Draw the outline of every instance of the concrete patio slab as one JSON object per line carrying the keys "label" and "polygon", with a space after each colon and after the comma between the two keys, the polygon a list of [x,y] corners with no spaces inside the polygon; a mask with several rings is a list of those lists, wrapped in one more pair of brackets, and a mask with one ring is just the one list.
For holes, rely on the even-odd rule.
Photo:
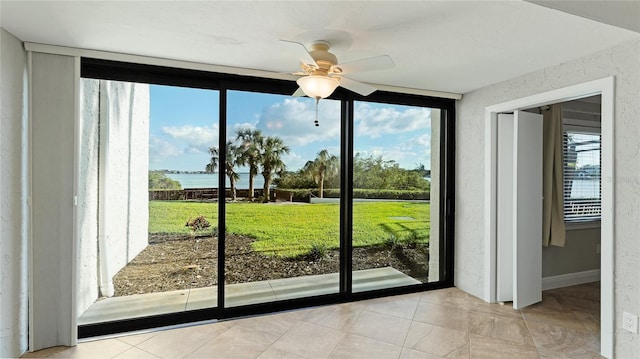
{"label": "concrete patio slab", "polygon": [[128,296],[107,298],[96,302],[89,307],[78,319],[78,324],[80,325],[106,321],[118,320],[184,311],[186,307],[189,294],[189,290],[174,291],[155,293],[132,295]]}
{"label": "concrete patio slab", "polygon": [[[78,324],[81,325],[134,318],[215,307],[217,303],[217,286],[189,289],[174,291],[107,298],[96,302],[78,318]],[[339,276],[337,272],[331,274],[306,276],[247,283],[242,283],[227,285],[225,292],[225,307],[231,307],[328,294],[339,293]],[[371,290],[419,284],[421,282],[391,267],[353,271],[353,292],[361,292]]]}
{"label": "concrete patio slab", "polygon": [[275,295],[278,300],[290,299],[336,293],[339,292],[339,273],[331,273],[333,274],[317,275],[273,280],[269,281]]}

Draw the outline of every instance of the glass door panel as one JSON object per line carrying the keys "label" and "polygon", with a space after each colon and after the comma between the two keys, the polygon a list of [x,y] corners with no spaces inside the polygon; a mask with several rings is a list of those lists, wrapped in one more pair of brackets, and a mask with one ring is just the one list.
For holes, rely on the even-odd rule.
{"label": "glass door panel", "polygon": [[428,108],[364,102],[354,102],[353,210],[352,249],[353,266],[352,271],[352,291],[357,292],[418,284],[438,280],[438,215],[439,163],[439,111]]}
{"label": "glass door panel", "polygon": [[328,100],[320,101],[318,111],[319,126],[313,125],[316,117],[315,99],[237,91],[229,91],[227,95],[227,135],[225,164],[226,180],[225,307],[230,307],[335,293],[339,293],[340,177],[339,159],[340,145],[340,102]]}
{"label": "glass door panel", "polygon": [[217,266],[217,178],[207,166],[211,162],[210,147],[218,143],[219,91],[112,81],[82,79],[82,170],[86,175],[82,184],[87,192],[81,210],[82,223],[80,296],[79,325],[89,324],[179,312],[216,306]]}

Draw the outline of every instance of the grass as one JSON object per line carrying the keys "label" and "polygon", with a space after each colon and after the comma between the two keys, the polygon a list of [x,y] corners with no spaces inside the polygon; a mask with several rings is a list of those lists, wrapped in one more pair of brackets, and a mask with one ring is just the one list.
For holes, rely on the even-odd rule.
{"label": "grass", "polygon": [[[254,250],[270,255],[290,257],[308,253],[319,246],[329,249],[339,248],[339,204],[287,204],[227,203],[226,208],[226,224],[227,232],[255,237]],[[429,238],[430,218],[429,204],[418,202],[355,202],[353,209],[353,246],[386,245],[391,238],[396,243],[408,242],[417,243],[427,243]],[[149,233],[190,233],[190,228],[185,226],[188,220],[203,215],[211,224],[214,231],[217,220],[217,204],[176,201],[151,201],[149,205]],[[412,219],[392,217],[411,217]]]}

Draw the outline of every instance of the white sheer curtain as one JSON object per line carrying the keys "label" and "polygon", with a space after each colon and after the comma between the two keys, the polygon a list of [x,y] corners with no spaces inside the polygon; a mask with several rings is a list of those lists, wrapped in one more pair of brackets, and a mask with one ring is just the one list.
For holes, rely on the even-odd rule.
{"label": "white sheer curtain", "polygon": [[547,109],[542,111],[543,117],[543,235],[542,242],[545,247],[550,245],[564,247],[565,241],[565,233],[563,193],[563,160],[562,109],[560,104],[554,104]]}

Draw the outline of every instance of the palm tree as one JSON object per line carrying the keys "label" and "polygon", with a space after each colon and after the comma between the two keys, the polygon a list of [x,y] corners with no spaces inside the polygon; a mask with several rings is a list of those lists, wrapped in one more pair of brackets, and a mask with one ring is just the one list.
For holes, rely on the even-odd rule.
{"label": "palm tree", "polygon": [[205,170],[206,173],[214,173],[216,169],[218,166],[219,155],[219,151],[217,147],[213,146],[209,148],[209,152],[210,158],[209,163],[206,165]]}
{"label": "palm tree", "polygon": [[264,178],[263,197],[263,202],[268,202],[270,197],[270,187],[273,175],[276,173],[280,173],[284,171],[286,166],[281,157],[285,154],[289,153],[290,150],[288,146],[284,145],[283,141],[277,137],[272,137],[268,136],[262,142],[260,148],[260,159],[263,169],[262,174]]}
{"label": "palm tree", "polygon": [[240,176],[235,170],[235,167],[240,157],[240,152],[239,154],[240,146],[235,145],[233,141],[228,141],[226,145],[226,149],[225,172],[229,179],[232,196],[232,200],[235,201],[237,197],[236,196],[236,183]]}
{"label": "palm tree", "polygon": [[339,169],[339,162],[338,157],[329,153],[325,148],[318,153],[316,158],[312,161],[308,161],[303,168],[303,171],[310,175],[318,186],[319,197],[323,199],[324,182],[327,177],[337,174]]}
{"label": "palm tree", "polygon": [[239,149],[237,161],[238,165],[245,165],[249,167],[249,190],[248,199],[251,201],[254,197],[254,178],[257,174],[260,161],[260,145],[263,140],[263,136],[260,130],[244,129],[240,129],[236,131],[236,140],[239,141]]}

